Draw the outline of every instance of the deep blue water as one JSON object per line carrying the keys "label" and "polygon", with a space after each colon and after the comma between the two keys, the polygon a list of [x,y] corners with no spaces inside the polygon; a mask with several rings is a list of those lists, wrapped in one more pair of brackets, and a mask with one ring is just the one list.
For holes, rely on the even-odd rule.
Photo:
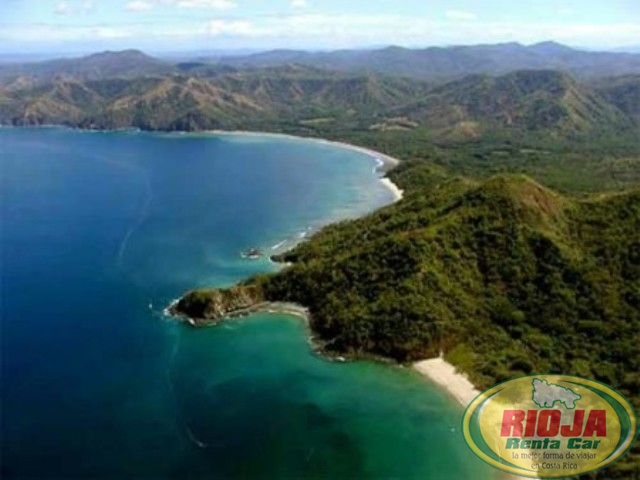
{"label": "deep blue water", "polygon": [[458,429],[462,411],[446,396],[411,371],[370,362],[334,363],[314,355],[308,347],[306,326],[300,320],[280,315],[259,315],[206,329],[195,330],[162,316],[162,308],[185,290],[201,285],[228,285],[255,273],[276,269],[268,260],[250,261],[239,257],[244,248],[291,244],[309,231],[334,219],[358,216],[392,200],[373,172],[374,161],[362,154],[308,141],[267,137],[172,135],[133,133],[95,133],[48,129],[0,129],[2,292],[2,478],[173,478],[485,478],[489,471],[466,447]]}

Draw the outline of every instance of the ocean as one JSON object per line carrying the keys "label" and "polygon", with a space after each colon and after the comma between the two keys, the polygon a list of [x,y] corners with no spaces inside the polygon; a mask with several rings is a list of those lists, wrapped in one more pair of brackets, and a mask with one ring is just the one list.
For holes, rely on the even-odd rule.
{"label": "ocean", "polygon": [[463,410],[448,396],[410,369],[370,361],[334,362],[311,351],[307,326],[300,319],[284,315],[260,314],[197,330],[163,315],[166,305],[185,291],[198,286],[228,286],[251,275],[280,268],[267,259],[242,259],[241,251],[256,247],[268,254],[287,248],[331,221],[360,216],[392,201],[394,195],[380,183],[373,159],[362,153],[303,139],[262,136],[84,132],[61,128],[0,128],[1,217],[2,478],[382,478],[451,479],[496,477],[465,445],[459,428]]}

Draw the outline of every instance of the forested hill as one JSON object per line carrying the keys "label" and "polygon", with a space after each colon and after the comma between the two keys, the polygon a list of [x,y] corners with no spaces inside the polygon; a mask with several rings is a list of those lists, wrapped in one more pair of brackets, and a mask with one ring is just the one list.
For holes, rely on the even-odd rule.
{"label": "forested hill", "polygon": [[[640,189],[579,200],[551,191],[525,176],[500,175],[478,183],[461,177],[449,179],[425,170],[429,189],[398,183],[410,191],[404,200],[364,218],[332,225],[278,259],[294,265],[277,274],[257,277],[246,284],[259,286],[266,299],[293,301],[311,307],[314,328],[327,342],[327,348],[349,353],[375,353],[403,361],[432,356],[442,348],[482,386],[524,372],[565,370],[618,384],[623,383],[631,389],[640,389],[640,375],[630,375],[628,385],[616,376],[621,372],[640,372],[640,237]],[[491,363],[482,357],[500,355]]]}
{"label": "forested hill", "polygon": [[27,81],[15,79],[0,87],[0,123],[18,125],[33,125],[53,123],[90,128],[112,128],[135,127],[151,130],[199,130],[217,128],[260,128],[272,130],[281,125],[300,128],[324,122],[335,122],[344,119],[354,122],[367,121],[370,126],[376,116],[393,108],[421,98],[427,91],[427,84],[402,79],[344,75],[303,67],[290,66],[273,69],[229,73],[205,77],[176,75],[85,81],[72,77],[58,77],[49,83],[34,86]]}
{"label": "forested hill", "polygon": [[[328,351],[354,355],[373,354],[406,361],[436,356],[440,352],[482,388],[516,376],[536,372],[568,373],[596,379],[619,389],[640,410],[640,197],[639,189],[579,200],[551,191],[525,176],[501,175],[479,182],[459,177],[453,179],[423,164],[396,174],[394,179],[408,191],[406,198],[365,218],[326,227],[314,237],[278,259],[294,264],[274,275],[258,276],[229,291],[192,291],[177,304],[180,313],[195,317],[225,315],[225,299],[232,298],[234,307],[245,307],[264,300],[295,302],[310,308],[312,327]],[[640,461],[637,450],[607,471],[608,478],[628,478]]]}
{"label": "forested hill", "polygon": [[74,75],[58,76],[49,82],[40,83],[23,76],[0,82],[0,124],[11,125],[61,124],[85,128],[107,129],[133,127],[149,130],[252,129],[325,136],[353,132],[415,131],[434,140],[467,141],[486,137],[519,138],[527,137],[569,139],[580,137],[636,135],[640,132],[635,92],[640,84],[640,77],[625,77],[618,81],[620,90],[628,91],[624,101],[609,81],[606,87],[592,87],[578,82],[566,74],[548,70],[524,70],[497,77],[474,75],[439,86],[403,78],[345,74],[296,65],[235,72],[219,72],[208,76],[168,75],[92,80],[84,80]]}
{"label": "forested hill", "polygon": [[511,134],[544,131],[551,135],[558,137],[583,133],[596,133],[609,128],[613,131],[632,127],[629,117],[613,103],[609,103],[616,95],[609,95],[609,101],[597,92],[580,84],[566,74],[548,70],[528,70],[511,73],[500,77],[472,76],[433,89],[420,101],[399,110],[411,120],[422,122],[440,136],[456,137],[461,139],[480,136],[484,133],[503,129],[511,129]]}
{"label": "forested hill", "polygon": [[605,99],[616,106],[621,110],[637,120],[640,120],[640,75],[627,75],[612,79],[610,78],[598,82],[598,90]]}

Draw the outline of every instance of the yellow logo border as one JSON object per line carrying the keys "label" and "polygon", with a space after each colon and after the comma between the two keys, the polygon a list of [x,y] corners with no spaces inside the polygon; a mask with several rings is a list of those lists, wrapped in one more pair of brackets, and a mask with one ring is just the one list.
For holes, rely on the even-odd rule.
{"label": "yellow logo border", "polygon": [[[607,467],[619,460],[632,448],[640,433],[638,416],[628,399],[615,389],[601,382],[571,375],[545,373],[543,374],[529,375],[513,378],[497,384],[482,392],[467,406],[462,418],[462,431],[465,441],[471,450],[482,460],[492,466],[507,473],[532,478],[565,478],[566,474],[528,470],[511,464],[506,460],[501,458],[504,462],[499,462],[489,456],[477,444],[473,438],[470,427],[471,419],[476,410],[494,395],[506,388],[510,382],[524,378],[542,378],[549,377],[560,378],[564,381],[581,385],[595,391],[601,391],[609,395],[619,403],[627,414],[630,422],[628,435],[623,444],[611,455],[602,461],[603,464],[592,470],[576,473],[582,475],[592,473]],[[573,472],[572,476],[577,475]]]}

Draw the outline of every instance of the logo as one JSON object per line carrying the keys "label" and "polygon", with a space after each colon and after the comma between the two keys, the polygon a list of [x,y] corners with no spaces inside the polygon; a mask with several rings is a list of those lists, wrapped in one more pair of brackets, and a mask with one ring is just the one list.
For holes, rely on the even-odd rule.
{"label": "logo", "polygon": [[537,375],[513,379],[497,385],[483,392],[474,399],[465,411],[462,422],[464,439],[476,455],[489,464],[508,473],[533,478],[561,478],[582,475],[604,468],[624,456],[634,443],[638,433],[638,419],[630,402],[616,390],[598,382],[578,377],[563,375]]}

